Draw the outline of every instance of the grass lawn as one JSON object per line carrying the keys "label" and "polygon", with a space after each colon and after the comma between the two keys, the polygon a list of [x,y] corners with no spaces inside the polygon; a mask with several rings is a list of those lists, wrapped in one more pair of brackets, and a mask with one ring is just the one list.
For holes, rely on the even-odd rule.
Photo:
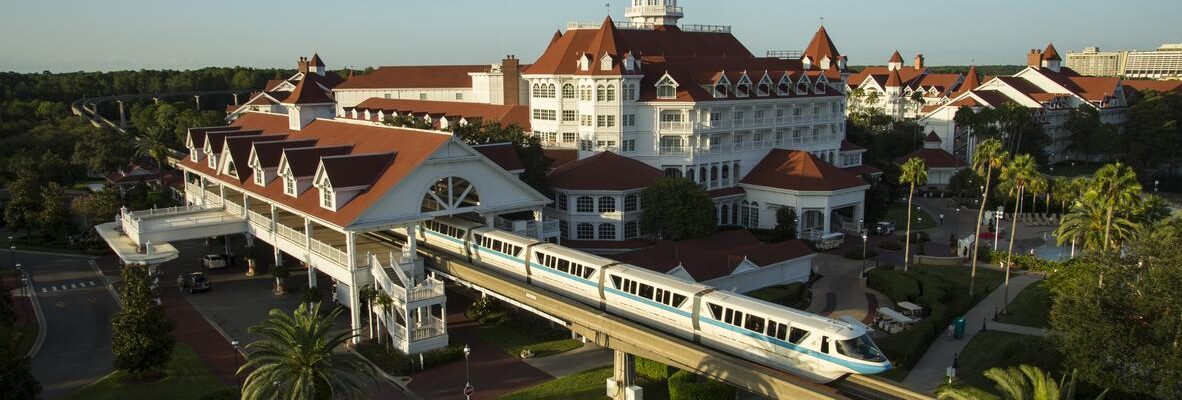
{"label": "grass lawn", "polygon": [[1025,287],[1008,306],[1008,313],[999,317],[999,322],[1041,328],[1047,328],[1051,303],[1048,290],[1045,286],[1043,280]]}
{"label": "grass lawn", "polygon": [[[904,202],[903,204],[895,204],[888,208],[882,220],[892,222],[895,226],[896,230],[901,233],[904,233],[906,229],[907,210],[907,206]],[[937,223],[936,219],[923,210],[912,210],[912,225],[911,227],[913,231],[926,229],[934,227]]]}
{"label": "grass lawn", "polygon": [[964,383],[983,389],[992,389],[994,384],[983,376],[983,372],[990,368],[1016,366],[1022,364],[1030,364],[1058,374],[1063,357],[1048,339],[1039,337],[994,331],[986,331],[976,334],[960,354],[958,363],[959,367],[957,375]]}
{"label": "grass lawn", "polygon": [[478,331],[479,338],[501,349],[515,357],[519,356],[522,350],[528,349],[537,357],[561,353],[581,347],[583,343],[568,337],[557,337],[548,329],[527,329],[523,327],[517,327],[510,323],[481,326]]}
{"label": "grass lawn", "polygon": [[807,309],[811,300],[810,292],[804,283],[797,282],[792,284],[782,285],[775,285],[762,288],[746,293],[746,295],[777,304],[779,304],[798,309]]}
{"label": "grass lawn", "polygon": [[[952,286],[945,288],[947,290],[964,290],[967,294],[971,272],[971,266],[943,266],[921,265],[912,265],[911,269],[923,274],[939,276],[949,282]],[[982,298],[1002,284],[1004,280],[1004,272],[986,268],[981,268],[980,265],[977,269],[976,284],[976,295]]]}
{"label": "grass lawn", "polygon": [[[593,400],[610,399],[605,394],[605,380],[612,376],[612,367],[602,367],[559,378],[501,396],[501,400]],[[662,380],[654,381],[638,377],[637,381],[643,389],[645,400],[668,400],[669,396],[666,382]]]}
{"label": "grass lawn", "polygon": [[117,371],[65,397],[64,400],[104,400],[171,399],[175,400],[192,399],[196,400],[215,392],[235,389],[231,386],[223,385],[202,364],[193,350],[182,344],[176,344],[172,358],[166,369],[167,377],[160,381],[136,386],[128,386],[120,382],[126,373]]}

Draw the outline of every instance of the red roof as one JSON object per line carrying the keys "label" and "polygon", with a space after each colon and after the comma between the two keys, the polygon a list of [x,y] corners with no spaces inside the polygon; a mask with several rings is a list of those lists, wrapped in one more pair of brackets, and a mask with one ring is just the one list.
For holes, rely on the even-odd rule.
{"label": "red roof", "polygon": [[551,161],[550,166],[551,169],[555,169],[565,164],[576,161],[578,158],[578,150],[574,149],[544,149],[544,156]]}
{"label": "red roof", "polygon": [[289,148],[311,147],[316,145],[316,138],[306,138],[308,139],[288,140],[281,140],[261,142],[254,142],[253,146],[256,158],[258,159],[259,165],[263,168],[277,168],[284,149]]}
{"label": "red roof", "polygon": [[1182,81],[1178,80],[1173,80],[1169,81],[1163,80],[1149,80],[1140,79],[1136,80],[1123,80],[1122,84],[1127,87],[1137,91],[1144,91],[1151,90],[1163,93],[1174,92],[1182,92]]}
{"label": "red roof", "polygon": [[866,182],[855,175],[841,169],[807,152],[796,150],[772,149],[740,182],[746,184],[800,191],[834,191],[865,186]]}
{"label": "red roof", "polygon": [[862,150],[866,150],[866,148],[856,144],[846,139],[842,139],[840,146],[840,151],[845,152],[858,151]]}
{"label": "red roof", "polygon": [[246,136],[226,137],[224,147],[227,147],[230,159],[234,166],[240,182],[242,182],[250,175],[243,170],[249,170],[248,160],[253,144],[257,142],[278,141],[282,141],[286,139],[286,135],[281,134],[277,135],[256,135]]}
{"label": "red roof", "polygon": [[309,62],[310,65],[315,66],[324,67],[325,65],[317,53],[314,53],[314,54],[310,61]]}
{"label": "red roof", "polygon": [[572,190],[614,190],[619,191],[646,188],[665,176],[663,172],[644,163],[628,157],[621,156],[609,151],[605,151],[574,162],[564,164],[553,170],[547,177],[551,187],[559,189]]}
{"label": "red roof", "polygon": [[475,150],[491,160],[496,164],[507,171],[515,171],[524,170],[524,166],[513,144],[508,142],[497,143],[478,145],[472,146]]}
{"label": "red roof", "polygon": [[282,100],[284,104],[293,104],[297,105],[306,104],[320,104],[335,103],[333,99],[329,97],[325,90],[315,83],[314,79],[305,78],[299,81],[295,88],[286,99]]}
{"label": "red roof", "polygon": [[941,143],[942,139],[933,131],[928,132],[930,133],[925,137],[924,141],[926,142],[930,142]]}
{"label": "red roof", "polygon": [[812,61],[814,69],[820,69],[819,64],[821,60],[827,57],[832,61],[830,65],[830,70],[836,70],[836,62],[839,58],[840,54],[836,48],[824,27],[825,26],[821,26],[810,41],[803,53],[801,59],[808,56]]}
{"label": "red roof", "polygon": [[505,126],[517,124],[526,131],[530,131],[530,122],[529,107],[525,105],[513,106],[466,102],[434,101],[375,98],[370,98],[353,107],[359,111],[368,110],[372,112],[383,111],[387,112],[410,113],[417,115],[428,114],[433,117],[450,116],[460,116],[470,121],[479,120],[498,123]]}
{"label": "red roof", "polygon": [[427,88],[470,88],[472,84],[469,73],[482,72],[487,72],[490,67],[486,65],[452,65],[430,66],[383,66],[367,74],[356,76],[336,86],[338,90],[344,89]]}
{"label": "red roof", "polygon": [[189,139],[197,149],[203,148],[207,132],[216,131],[233,131],[241,129],[241,127],[233,126],[216,126],[214,127],[193,127],[187,129],[187,134]]}
{"label": "red roof", "polygon": [[866,165],[858,165],[856,166],[843,167],[842,169],[848,172],[859,176],[864,175],[875,175],[883,173],[881,170],[872,166]]}
{"label": "red roof", "polygon": [[[626,52],[630,52],[634,55],[646,57],[716,57],[753,58],[753,54],[730,33],[716,32],[686,32],[675,26],[660,26],[653,29],[616,29],[609,18],[597,29],[573,29],[558,37],[533,64],[524,69],[524,74],[590,74],[599,68],[598,62],[604,51],[614,55],[618,63]],[[579,71],[577,60],[585,53],[592,54],[593,67],[586,71]],[[646,70],[660,74],[659,69],[645,65]]]}
{"label": "red roof", "polygon": [[666,273],[680,266],[695,280],[700,282],[730,275],[746,259],[761,267],[807,256],[813,253],[801,240],[792,240],[768,244],[763,243],[747,230],[732,230],[717,233],[705,238],[675,242],[671,241],[657,241],[653,246],[629,252],[607,256],[616,260],[659,272]]}
{"label": "red roof", "polygon": [[923,160],[928,168],[958,168],[965,167],[966,163],[950,154],[942,149],[936,149],[922,148],[906,155],[895,159],[895,164],[902,165],[909,159],[917,157]]}
{"label": "red roof", "polygon": [[900,76],[898,70],[891,70],[888,75],[884,87],[903,87],[903,81]]}
{"label": "red roof", "polygon": [[903,59],[900,54],[896,49],[888,61],[890,63],[896,63],[894,62],[903,63]]}
{"label": "red roof", "polygon": [[1068,68],[1061,68],[1060,72],[1055,72],[1048,69],[1039,69],[1034,71],[1052,80],[1069,91],[1088,101],[1097,102],[1105,100],[1107,97],[1114,96],[1117,89],[1121,84],[1121,79],[1114,77],[1094,77],[1082,76]]}
{"label": "red roof", "polygon": [[335,188],[368,187],[379,177],[396,157],[396,151],[386,153],[355,154],[332,156],[321,156],[320,161],[331,184]]}
{"label": "red roof", "polygon": [[1042,54],[1042,60],[1062,60],[1052,43],[1048,43],[1046,48]]}
{"label": "red roof", "polygon": [[745,193],[745,189],[735,186],[737,187],[732,187],[709,190],[707,193],[712,199],[715,199],[723,197],[740,195]]}
{"label": "red roof", "polygon": [[[372,153],[398,153],[397,157],[372,184],[368,190],[364,190],[351,200],[334,211],[322,208],[316,191],[309,190],[294,198],[284,194],[281,180],[274,180],[265,187],[258,186],[251,182],[242,183],[214,172],[202,162],[195,163],[186,157],[181,163],[186,169],[212,176],[239,190],[245,191],[298,210],[313,217],[341,227],[348,226],[404,179],[438,149],[450,141],[452,136],[446,134],[349,122],[320,119],[314,120],[299,131],[289,131],[288,116],[251,112],[246,112],[232,124],[243,128],[262,130],[266,136],[285,133],[289,140],[316,139],[318,147],[348,146],[351,153],[359,154]],[[312,157],[314,169],[319,160],[318,156]],[[239,174],[250,174],[250,169],[243,169]],[[290,155],[294,149],[288,148],[283,150]]]}
{"label": "red roof", "polygon": [[926,73],[926,67],[918,70],[911,68],[904,68],[893,72],[886,66],[867,66],[858,72],[848,77],[847,82],[852,87],[856,87],[862,84],[866,78],[873,79],[882,87],[886,87],[886,83],[892,73],[897,73],[903,86],[912,86],[922,78]]}

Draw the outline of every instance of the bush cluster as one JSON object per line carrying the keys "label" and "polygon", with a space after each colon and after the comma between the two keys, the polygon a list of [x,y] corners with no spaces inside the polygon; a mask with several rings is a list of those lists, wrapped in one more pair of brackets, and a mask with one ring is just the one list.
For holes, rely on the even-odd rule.
{"label": "bush cluster", "polygon": [[685,371],[679,371],[670,376],[668,383],[670,400],[731,400],[735,398],[736,392],[734,387]]}
{"label": "bush cluster", "polygon": [[677,371],[677,369],[658,362],[639,357],[635,357],[635,371],[637,375],[654,380],[666,380]]}
{"label": "bush cluster", "polygon": [[374,341],[364,341],[354,349],[390,375],[405,376],[416,370],[424,369],[458,360],[463,358],[462,346],[453,345],[423,353],[422,365],[420,365],[418,356],[407,355],[390,347],[385,343],[378,343]]}
{"label": "bush cluster", "polygon": [[891,361],[897,365],[909,368],[919,361],[928,346],[938,335],[943,333],[954,317],[967,313],[972,301],[963,290],[950,290],[956,286],[941,277],[914,272],[905,272],[893,270],[876,270],[869,273],[868,286],[880,291],[896,302],[910,301],[924,307],[928,315],[910,329],[875,341]]}
{"label": "bush cluster", "polygon": [[[1051,272],[1057,269],[1064,267],[1066,263],[1057,261],[1045,260],[1029,254],[1014,253],[1013,257],[1014,269],[1033,271],[1036,272]],[[981,258],[987,260],[988,263],[998,265],[1002,262],[1008,260],[1008,253],[1004,251],[992,250],[985,250],[988,252],[982,254]]]}

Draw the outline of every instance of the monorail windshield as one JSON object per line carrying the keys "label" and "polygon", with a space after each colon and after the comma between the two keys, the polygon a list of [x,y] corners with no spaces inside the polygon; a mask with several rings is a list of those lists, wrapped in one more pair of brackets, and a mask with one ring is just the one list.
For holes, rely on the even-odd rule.
{"label": "monorail windshield", "polygon": [[868,335],[863,335],[853,339],[837,341],[837,351],[841,354],[853,358],[865,361],[878,362],[886,361],[886,358],[880,350],[869,337]]}

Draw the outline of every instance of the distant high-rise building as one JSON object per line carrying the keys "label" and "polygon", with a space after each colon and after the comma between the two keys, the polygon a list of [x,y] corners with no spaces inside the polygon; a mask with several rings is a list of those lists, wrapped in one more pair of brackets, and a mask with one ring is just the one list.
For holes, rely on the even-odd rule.
{"label": "distant high-rise building", "polygon": [[1155,51],[1122,50],[1103,52],[1096,47],[1087,47],[1081,52],[1068,52],[1066,62],[1067,66],[1083,75],[1096,76],[1119,76],[1127,78],[1172,79],[1182,79],[1182,42],[1173,44],[1164,44]]}

